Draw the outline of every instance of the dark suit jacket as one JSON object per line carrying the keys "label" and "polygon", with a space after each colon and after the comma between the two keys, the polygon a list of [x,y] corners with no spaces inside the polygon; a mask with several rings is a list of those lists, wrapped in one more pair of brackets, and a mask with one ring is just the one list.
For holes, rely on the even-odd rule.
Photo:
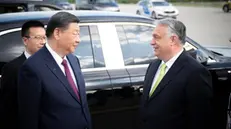
{"label": "dark suit jacket", "polygon": [[78,59],[71,54],[67,56],[73,70],[77,83],[80,95],[81,100],[79,100],[69,84],[67,79],[54,59],[50,53],[45,46],[41,49],[25,62],[20,71],[19,75],[18,96],[19,106],[19,110],[20,128],[23,129],[80,129],[91,128],[91,123],[85,89],[85,83],[81,71]]}
{"label": "dark suit jacket", "polygon": [[212,84],[210,73],[200,64],[189,55],[185,52],[183,52],[171,67],[157,87],[151,97],[149,97],[149,94],[153,79],[160,64],[162,60],[156,60],[150,64],[146,74],[144,84],[144,88],[141,107],[142,129],[207,129],[210,121],[209,121],[211,113],[212,86]]}
{"label": "dark suit jacket", "polygon": [[19,69],[23,63],[26,59],[25,55],[23,53],[22,55],[9,62],[3,67],[2,72],[1,84],[0,97],[1,103],[0,101],[1,107],[0,115],[1,119],[0,128],[3,129],[16,129],[18,125],[18,121],[17,118],[18,114],[17,95],[17,89],[18,73]]}

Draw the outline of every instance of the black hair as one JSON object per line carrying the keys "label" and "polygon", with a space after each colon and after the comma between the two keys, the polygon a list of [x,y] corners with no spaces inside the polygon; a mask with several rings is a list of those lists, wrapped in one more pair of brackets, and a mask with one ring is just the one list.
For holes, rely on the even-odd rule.
{"label": "black hair", "polygon": [[42,22],[34,20],[30,20],[30,21],[25,22],[22,27],[21,32],[21,37],[24,37],[29,36],[29,29],[32,27],[40,27],[44,28],[44,24]]}
{"label": "black hair", "polygon": [[68,28],[70,23],[79,23],[79,19],[74,15],[70,13],[66,12],[59,12],[55,14],[50,18],[50,19],[47,26],[46,32],[46,36],[49,38],[53,33],[56,28],[60,28],[65,30],[66,29]]}

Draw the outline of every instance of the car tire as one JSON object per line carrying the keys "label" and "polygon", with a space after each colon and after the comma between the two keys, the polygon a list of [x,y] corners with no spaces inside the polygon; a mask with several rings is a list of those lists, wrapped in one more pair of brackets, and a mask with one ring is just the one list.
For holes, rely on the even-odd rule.
{"label": "car tire", "polygon": [[136,12],[137,15],[141,15],[140,11],[138,9]]}
{"label": "car tire", "polygon": [[227,13],[228,11],[229,13],[229,9],[228,5],[224,5],[223,7],[223,11]]}
{"label": "car tire", "polygon": [[156,15],[154,11],[153,13],[152,11],[151,18],[156,19]]}

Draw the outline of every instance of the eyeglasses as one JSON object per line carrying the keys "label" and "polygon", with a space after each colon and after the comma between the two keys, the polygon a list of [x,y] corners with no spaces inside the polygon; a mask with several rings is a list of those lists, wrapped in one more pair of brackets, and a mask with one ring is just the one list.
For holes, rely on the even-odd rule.
{"label": "eyeglasses", "polygon": [[46,36],[24,36],[27,38],[31,38],[37,40],[41,40],[39,41],[43,40],[46,40]]}

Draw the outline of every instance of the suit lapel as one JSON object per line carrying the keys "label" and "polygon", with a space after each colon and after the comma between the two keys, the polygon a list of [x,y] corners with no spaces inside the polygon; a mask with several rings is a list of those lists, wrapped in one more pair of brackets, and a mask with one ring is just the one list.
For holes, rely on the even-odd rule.
{"label": "suit lapel", "polygon": [[[83,103],[87,101],[84,100],[88,100],[84,97],[86,96],[85,93],[86,95],[85,91],[86,93],[85,88],[85,84],[84,79],[82,75],[79,62],[78,62],[76,57],[71,54],[70,53],[67,57],[72,68],[76,79],[76,81],[78,88],[80,96],[81,101],[83,105],[84,105]],[[85,118],[89,123],[89,119],[88,121],[86,114],[87,114],[84,110]]]}
{"label": "suit lapel", "polygon": [[80,102],[77,97],[73,90],[68,82],[67,78],[65,76],[60,68],[53,57],[45,46],[41,49],[43,49],[45,55],[44,55],[47,67],[48,67],[51,71],[57,78],[65,87],[70,94],[71,94],[74,99],[80,103]]}
{"label": "suit lapel", "polygon": [[184,58],[185,60],[185,52],[183,52],[177,59],[165,75],[161,81],[152,95],[149,100],[150,100],[156,97],[169,83],[173,80],[183,67],[185,63]]}
{"label": "suit lapel", "polygon": [[76,57],[72,56],[74,55],[69,54],[67,57],[67,59],[68,59],[74,73],[75,77],[79,92],[81,101],[83,102],[83,100],[85,89],[85,82],[83,82],[83,77],[82,79],[80,67],[78,67],[79,65],[77,60]]}
{"label": "suit lapel", "polygon": [[19,57],[20,61],[24,62],[26,59],[26,57],[24,53],[22,53]]}
{"label": "suit lapel", "polygon": [[144,88],[144,97],[146,98],[144,98],[146,102],[149,98],[149,94],[152,84],[154,77],[156,73],[161,62],[161,60],[156,60],[156,61],[151,64],[150,64],[147,75],[146,74],[147,80],[146,79],[147,83],[145,84],[146,86],[146,88]]}

